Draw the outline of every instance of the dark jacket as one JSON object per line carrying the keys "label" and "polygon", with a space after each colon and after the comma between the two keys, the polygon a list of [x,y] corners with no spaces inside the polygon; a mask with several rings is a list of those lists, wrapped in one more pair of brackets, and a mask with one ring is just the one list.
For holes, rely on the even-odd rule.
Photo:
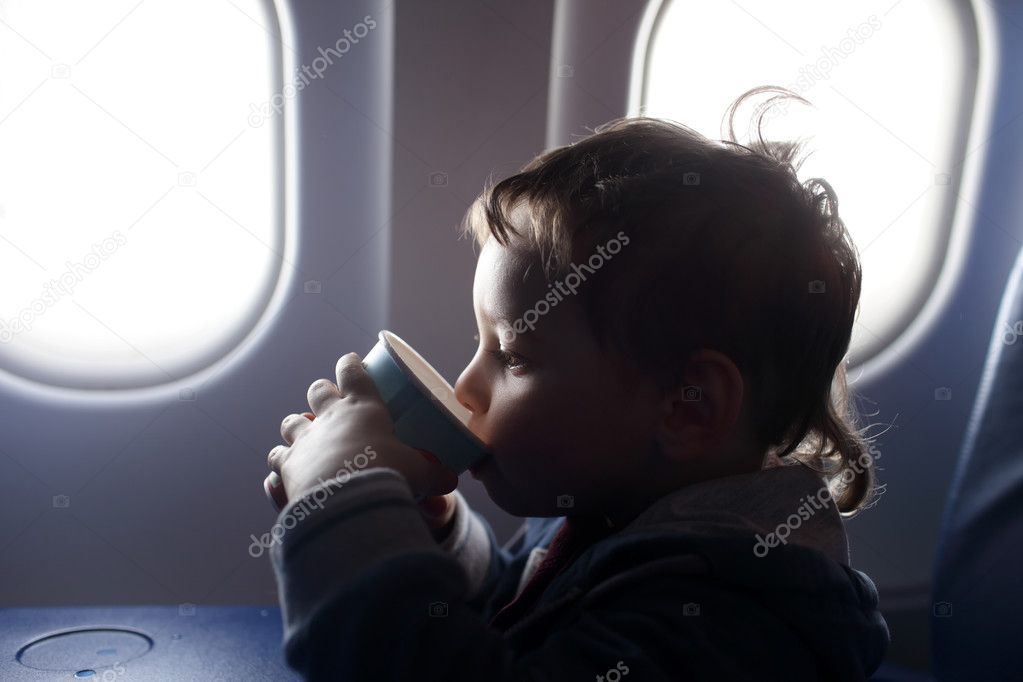
{"label": "dark jacket", "polygon": [[498,547],[489,524],[458,493],[453,533],[440,545],[432,539],[404,477],[391,468],[359,470],[347,482],[328,481],[283,509],[277,521],[285,529],[271,549],[283,614],[285,659],[308,679],[382,682],[594,680],[676,681],[681,680],[865,680],[881,662],[890,639],[886,623],[877,609],[877,592],[868,576],[850,567],[843,523],[816,473],[799,464],[687,485],[657,500],[626,526],[590,546],[546,587],[534,609],[503,632],[488,622],[524,585],[565,518],[528,518],[505,547]]}

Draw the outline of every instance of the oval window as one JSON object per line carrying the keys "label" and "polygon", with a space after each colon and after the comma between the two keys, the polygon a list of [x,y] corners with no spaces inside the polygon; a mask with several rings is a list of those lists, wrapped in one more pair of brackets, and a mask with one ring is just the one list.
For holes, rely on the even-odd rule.
{"label": "oval window", "polygon": [[0,238],[0,363],[8,372],[49,384],[85,388],[127,388],[162,383],[188,375],[228,353],[251,329],[268,303],[282,266],[283,232],[282,122],[276,95],[283,70],[277,16],[271,1],[159,0],[89,3],[72,0],[5,0],[0,3]]}
{"label": "oval window", "polygon": [[812,152],[799,172],[800,178],[822,177],[833,185],[839,199],[839,211],[859,251],[864,276],[859,310],[850,348],[850,364],[858,364],[877,354],[908,327],[933,290],[947,252],[976,84],[978,50],[974,17],[966,3],[916,0],[847,2],[811,0],[771,3],[666,0],[650,10],[649,31],[638,45],[630,110],[679,121],[714,139],[722,138],[722,114],[739,94],[759,85],[786,86],[812,103],[812,109],[795,103],[765,118],[764,138],[810,137],[803,152]]}

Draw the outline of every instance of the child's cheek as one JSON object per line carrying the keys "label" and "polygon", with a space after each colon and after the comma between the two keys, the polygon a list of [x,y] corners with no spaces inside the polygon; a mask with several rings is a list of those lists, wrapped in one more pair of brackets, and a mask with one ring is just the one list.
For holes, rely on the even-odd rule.
{"label": "child's cheek", "polygon": [[571,401],[571,396],[561,396],[554,386],[546,386],[529,378],[523,378],[513,384],[514,391],[507,391],[494,395],[489,407],[484,426],[485,433],[480,436],[495,452],[502,469],[510,474],[514,471],[520,471],[524,474],[537,468],[551,467],[554,463],[551,457],[558,457],[572,439],[571,426],[565,422],[565,413],[572,414],[571,405],[565,405],[566,401]]}

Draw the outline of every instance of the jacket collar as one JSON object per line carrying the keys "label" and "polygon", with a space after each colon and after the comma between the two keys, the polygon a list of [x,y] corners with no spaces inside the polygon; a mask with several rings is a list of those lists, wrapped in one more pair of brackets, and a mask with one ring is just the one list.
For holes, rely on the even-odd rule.
{"label": "jacket collar", "polygon": [[770,543],[775,541],[806,546],[819,551],[839,563],[848,565],[850,558],[847,540],[840,514],[820,474],[800,463],[767,468],[751,473],[729,476],[686,485],[659,498],[623,527],[618,534],[622,540],[631,535],[651,531],[720,536],[749,537],[755,543],[759,537]]}

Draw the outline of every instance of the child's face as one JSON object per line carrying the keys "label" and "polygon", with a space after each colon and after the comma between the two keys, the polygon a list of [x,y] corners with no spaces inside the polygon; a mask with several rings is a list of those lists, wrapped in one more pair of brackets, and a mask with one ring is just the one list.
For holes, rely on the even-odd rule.
{"label": "child's face", "polygon": [[[608,512],[611,517],[623,504],[641,494],[651,472],[659,470],[651,460],[658,401],[653,385],[626,371],[616,358],[601,352],[591,334],[579,302],[569,294],[538,319],[524,312],[549,310],[547,305],[536,306],[549,292],[536,255],[513,245],[505,248],[490,237],[479,255],[472,292],[480,340],[478,350],[455,384],[455,396],[473,413],[468,425],[494,452],[473,475],[485,485],[491,498],[506,511],[517,516],[551,516]],[[534,331],[511,333],[516,320],[534,321]],[[500,350],[513,355],[510,359],[495,354]]]}

